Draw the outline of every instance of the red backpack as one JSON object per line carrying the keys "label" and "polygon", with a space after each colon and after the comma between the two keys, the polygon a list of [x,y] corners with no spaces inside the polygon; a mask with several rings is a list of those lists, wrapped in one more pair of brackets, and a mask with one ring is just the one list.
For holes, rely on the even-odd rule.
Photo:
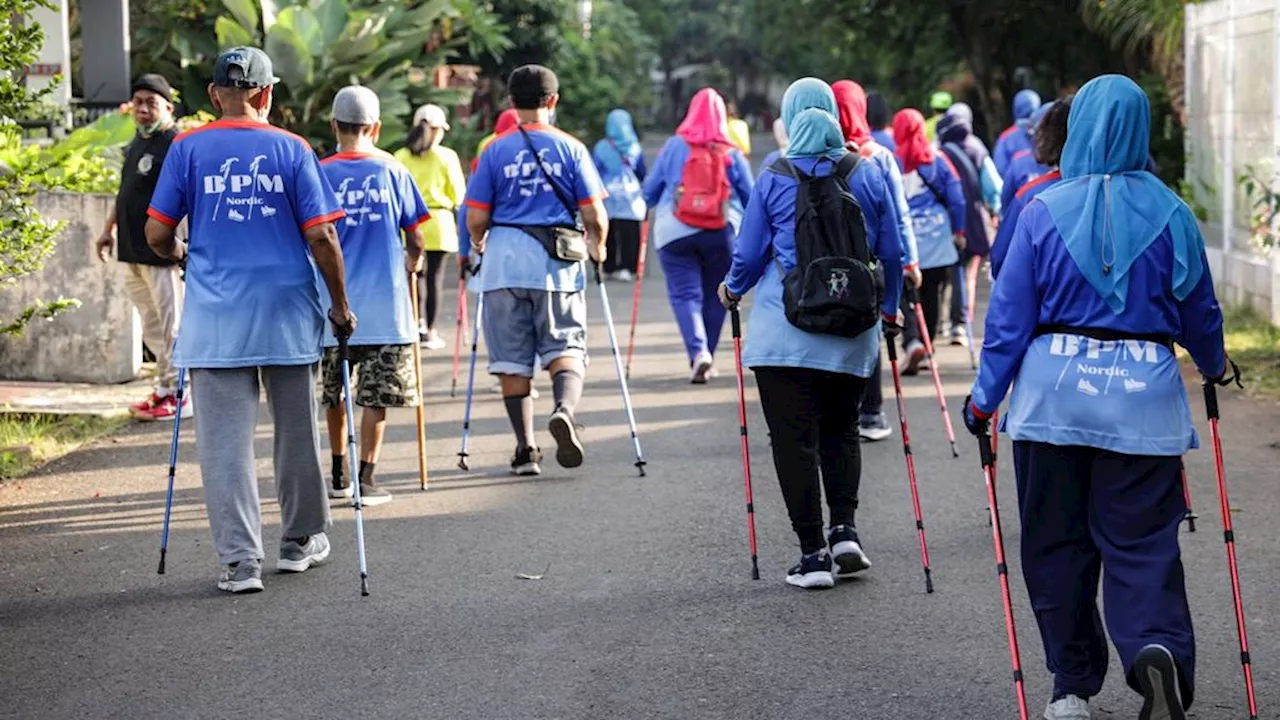
{"label": "red backpack", "polygon": [[727,172],[732,146],[713,142],[705,144],[690,145],[688,157],[683,167],[681,181],[675,192],[675,206],[674,215],[680,222],[693,227],[710,230],[722,229],[726,226],[731,189]]}

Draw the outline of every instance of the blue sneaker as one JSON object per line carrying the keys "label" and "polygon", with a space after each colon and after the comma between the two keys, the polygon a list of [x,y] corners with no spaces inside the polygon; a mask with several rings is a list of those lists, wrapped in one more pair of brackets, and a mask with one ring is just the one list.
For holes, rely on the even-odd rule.
{"label": "blue sneaker", "polygon": [[835,578],[848,578],[871,567],[871,563],[862,548],[856,529],[850,525],[837,525],[829,530],[828,541],[834,564],[836,567]]}
{"label": "blue sneaker", "polygon": [[786,578],[787,584],[806,589],[821,589],[834,587],[835,581],[832,572],[832,559],[827,550],[823,549],[815,553],[803,556],[798,564],[789,569]]}

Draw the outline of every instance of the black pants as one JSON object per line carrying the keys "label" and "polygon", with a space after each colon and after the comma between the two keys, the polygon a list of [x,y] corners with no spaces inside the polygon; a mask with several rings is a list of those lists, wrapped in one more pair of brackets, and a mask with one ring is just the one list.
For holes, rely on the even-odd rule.
{"label": "black pants", "polygon": [[420,276],[419,285],[419,291],[421,306],[421,319],[427,328],[435,328],[440,299],[443,293],[443,280],[445,260],[448,254],[444,251],[426,251],[425,272]]}
{"label": "black pants", "polygon": [[948,284],[949,276],[954,270],[954,266],[937,267],[922,270],[923,280],[920,290],[920,299],[924,312],[928,335],[931,340],[936,339],[940,311],[942,290],[944,286]]}
{"label": "black pants", "polygon": [[853,375],[790,367],[756,367],[755,371],[761,402],[770,432],[775,468],[792,524],[805,555],[825,547],[822,506],[822,489],[824,485],[831,526],[854,523],[861,472],[858,407],[865,380]]}
{"label": "black pants", "polygon": [[607,255],[604,264],[604,271],[610,273],[625,269],[635,274],[638,269],[642,222],[634,220],[611,220],[606,241]]}

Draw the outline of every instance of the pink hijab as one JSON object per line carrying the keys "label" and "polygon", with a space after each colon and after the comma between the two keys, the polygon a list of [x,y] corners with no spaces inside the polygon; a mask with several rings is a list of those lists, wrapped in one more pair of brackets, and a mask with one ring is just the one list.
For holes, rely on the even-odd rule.
{"label": "pink hijab", "polygon": [[691,144],[703,144],[714,142],[729,144],[727,133],[727,110],[723,99],[713,88],[704,88],[694,95],[685,118],[676,130],[676,134]]}

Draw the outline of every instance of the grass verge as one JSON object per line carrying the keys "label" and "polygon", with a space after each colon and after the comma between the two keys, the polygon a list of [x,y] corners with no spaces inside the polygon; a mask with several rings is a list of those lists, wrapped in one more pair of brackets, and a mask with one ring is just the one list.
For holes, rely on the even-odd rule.
{"label": "grass verge", "polygon": [[1250,393],[1273,398],[1280,398],[1280,330],[1250,306],[1241,306],[1224,307],[1224,331],[1226,348],[1229,356],[1240,366],[1246,388]]}
{"label": "grass verge", "polygon": [[0,480],[17,478],[30,472],[45,463],[71,452],[89,442],[119,429],[130,421],[124,417],[105,418],[91,415],[58,415],[34,413],[0,413]]}

